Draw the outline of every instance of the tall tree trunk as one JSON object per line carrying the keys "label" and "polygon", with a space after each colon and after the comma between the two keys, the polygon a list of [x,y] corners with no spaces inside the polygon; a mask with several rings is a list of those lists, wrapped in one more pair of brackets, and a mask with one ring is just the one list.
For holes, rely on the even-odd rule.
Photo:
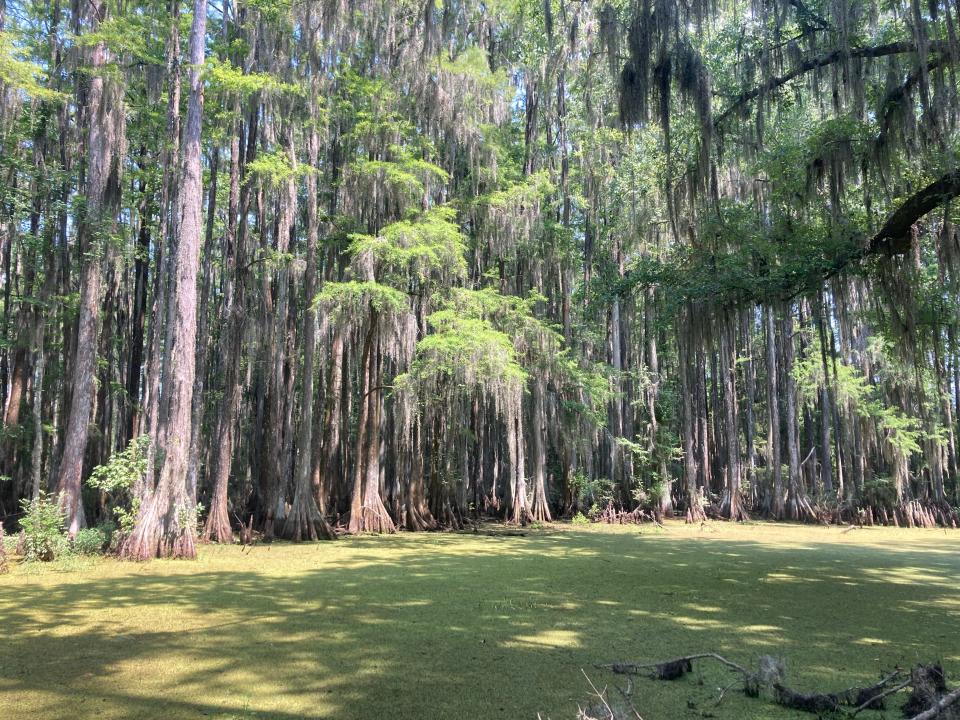
{"label": "tall tree trunk", "polygon": [[533,473],[532,482],[533,488],[530,511],[532,519],[539,522],[548,522],[552,519],[547,496],[546,479],[546,450],[545,445],[546,417],[544,408],[545,384],[543,378],[536,378],[533,384],[532,401],[533,405],[531,434],[532,438],[532,466]]}
{"label": "tall tree trunk", "polygon": [[736,325],[732,311],[727,311],[721,322],[720,333],[720,371],[723,388],[723,396],[725,443],[726,454],[725,471],[726,482],[722,507],[725,515],[732,520],[743,520],[750,519],[742,505],[741,480],[741,467],[738,414],[736,388]]}
{"label": "tall tree trunk", "polygon": [[680,376],[682,402],[681,427],[684,453],[684,492],[687,508],[685,516],[687,523],[701,522],[706,519],[702,502],[702,497],[697,485],[697,459],[695,445],[698,423],[696,409],[698,403],[695,395],[696,383],[690,379],[696,371],[696,365],[690,358],[692,341],[691,322],[692,308],[688,305],[681,316],[678,337],[678,372]]}
{"label": "tall tree trunk", "polygon": [[[72,537],[85,523],[81,494],[82,472],[95,389],[102,269],[101,252],[109,253],[109,228],[114,220],[120,192],[119,180],[120,164],[115,152],[122,139],[123,117],[120,94],[103,72],[109,58],[106,43],[100,42],[91,49],[89,57],[90,75],[87,97],[87,117],[89,121],[86,208],[79,224],[79,244],[86,259],[81,275],[79,313],[71,385],[73,389],[57,486],[65,513],[68,532]],[[107,4],[104,0],[90,0],[86,8],[89,31],[95,33],[106,18]]]}
{"label": "tall tree trunk", "polygon": [[[317,247],[319,239],[318,201],[316,174],[312,171],[308,171],[306,183],[307,201],[307,243],[304,291],[303,338],[302,395],[294,477],[294,493],[291,509],[283,527],[283,535],[295,541],[325,539],[335,539],[335,532],[320,512],[314,496],[311,480],[311,462],[313,455],[313,393],[316,317],[313,303],[317,282]],[[319,150],[319,139],[315,129],[311,129],[309,138],[308,161],[311,168],[316,168]]]}
{"label": "tall tree trunk", "polygon": [[779,368],[776,337],[777,338],[775,312],[768,306],[764,311],[766,327],[767,400],[768,420],[767,457],[767,465],[770,476],[770,496],[766,505],[766,509],[774,519],[783,519],[785,511],[781,455],[781,425],[779,407]]}
{"label": "tall tree trunk", "polygon": [[156,435],[158,459],[161,464],[156,488],[144,498],[134,529],[123,545],[121,554],[125,559],[144,560],[155,557],[195,558],[195,512],[188,483],[190,443],[192,435],[192,402],[194,389],[197,322],[197,279],[202,231],[202,203],[201,136],[203,108],[202,69],[206,37],[206,0],[195,0],[190,40],[190,91],[183,147],[179,209],[178,232],[165,354],[168,371],[162,391],[169,399],[160,403],[167,408],[167,414]]}
{"label": "tall tree trunk", "polygon": [[785,426],[787,437],[788,463],[789,471],[787,493],[786,515],[789,520],[810,520],[814,515],[803,489],[799,451],[799,425],[797,417],[797,400],[796,385],[793,374],[794,354],[794,316],[789,306],[784,309],[782,337],[782,351],[781,376],[784,390]]}
{"label": "tall tree trunk", "polygon": [[372,345],[370,366],[371,372],[368,391],[368,413],[369,424],[365,447],[365,465],[362,508],[362,530],[370,532],[394,532],[396,528],[385,507],[380,494],[381,474],[381,462],[382,389],[380,385],[382,357],[378,335]]}

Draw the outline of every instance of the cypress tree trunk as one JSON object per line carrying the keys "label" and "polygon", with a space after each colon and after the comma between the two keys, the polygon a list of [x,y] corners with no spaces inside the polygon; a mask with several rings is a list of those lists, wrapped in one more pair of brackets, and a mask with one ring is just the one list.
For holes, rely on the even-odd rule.
{"label": "cypress tree trunk", "polygon": [[[86,259],[81,273],[79,315],[71,383],[73,391],[57,483],[69,533],[72,537],[85,523],[81,494],[82,473],[95,390],[96,364],[102,276],[101,250],[98,246],[107,234],[119,202],[119,179],[120,165],[114,151],[122,137],[122,116],[121,97],[102,74],[109,58],[106,46],[102,41],[92,48],[89,56],[90,78],[87,92],[88,150],[86,206],[79,225],[79,244]],[[107,4],[104,0],[92,0],[85,6],[90,32],[95,32],[106,18]],[[103,251],[109,253],[108,245]]]}
{"label": "cypress tree trunk", "polygon": [[533,473],[533,493],[530,512],[532,519],[539,522],[548,522],[552,520],[546,493],[546,471],[545,428],[546,420],[544,408],[544,396],[546,392],[543,379],[536,379],[533,384],[532,403],[532,426],[531,430],[533,451],[532,457]]}
{"label": "cypress tree trunk", "polygon": [[776,325],[773,308],[764,309],[766,329],[767,398],[768,422],[768,437],[767,464],[771,482],[770,495],[766,504],[767,510],[774,519],[783,519],[785,511],[785,496],[782,477],[781,444],[781,427],[779,407],[779,368],[776,336],[777,338]]}
{"label": "cypress tree trunk", "polygon": [[695,383],[691,379],[691,375],[695,373],[696,369],[690,358],[690,320],[691,308],[688,306],[680,321],[680,331],[678,335],[678,354],[679,366],[677,370],[680,376],[682,401],[682,413],[681,417],[684,454],[684,484],[687,508],[685,518],[688,523],[703,522],[706,518],[702,502],[702,497],[697,485],[698,472],[695,444],[698,422],[695,409],[698,405],[695,393]]}
{"label": "cypress tree trunk", "polygon": [[723,399],[726,458],[725,469],[726,482],[723,501],[721,506],[723,514],[732,520],[746,520],[750,518],[742,505],[742,495],[740,487],[741,475],[741,462],[739,446],[739,430],[736,388],[736,348],[735,344],[736,328],[731,312],[727,311],[722,321],[720,340],[720,370],[723,387]]}
{"label": "cypress tree trunk", "polygon": [[[302,397],[294,476],[294,494],[290,512],[283,527],[283,536],[298,542],[302,540],[336,539],[333,529],[321,514],[316,502],[311,481],[311,470],[313,427],[313,395],[316,313],[313,307],[313,299],[316,292],[317,268],[317,248],[319,236],[319,223],[317,209],[317,185],[315,172],[308,171],[306,184],[308,225],[304,293],[305,308],[302,327],[304,348],[302,373]],[[319,146],[316,130],[312,128],[309,139],[309,165],[316,168]]]}
{"label": "cypress tree trunk", "polygon": [[373,532],[394,532],[396,528],[385,507],[380,493],[381,479],[381,462],[382,390],[380,384],[382,361],[379,338],[373,343],[371,367],[372,375],[370,379],[368,416],[369,426],[366,441],[365,476],[363,492],[362,515],[363,530]]}
{"label": "cypress tree trunk", "polygon": [[794,318],[790,307],[784,309],[782,337],[782,355],[781,374],[784,391],[785,425],[787,440],[789,470],[787,494],[786,517],[792,520],[805,520],[813,518],[815,514],[810,506],[803,488],[799,452],[799,428],[797,416],[797,400],[796,385],[792,371],[794,360]]}
{"label": "cypress tree trunk", "polygon": [[174,271],[165,355],[167,369],[163,392],[170,400],[160,403],[168,408],[167,415],[156,435],[158,459],[161,464],[156,488],[143,499],[140,513],[133,531],[121,548],[121,557],[133,560],[144,560],[154,557],[195,558],[195,513],[188,485],[190,443],[192,436],[192,403],[194,387],[197,321],[197,278],[202,229],[202,211],[201,134],[203,107],[203,85],[201,76],[206,35],[206,2],[195,0],[190,40],[190,91],[182,161],[178,227],[178,240],[174,257]]}

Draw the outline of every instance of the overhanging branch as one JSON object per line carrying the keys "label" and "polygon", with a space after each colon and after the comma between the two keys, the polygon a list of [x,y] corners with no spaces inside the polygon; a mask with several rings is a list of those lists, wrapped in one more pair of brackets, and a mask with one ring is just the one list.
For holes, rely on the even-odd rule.
{"label": "overhanging branch", "polygon": [[907,252],[910,246],[910,235],[912,226],[928,213],[960,195],[960,168],[942,176],[907,199],[887,220],[880,230],[869,240],[868,254],[877,254],[898,255]]}
{"label": "overhanging branch", "polygon": [[[813,70],[836,63],[848,58],[876,58],[892,55],[917,53],[917,44],[911,41],[901,41],[875,46],[856,48],[846,51],[838,49],[806,60],[785,74],[770,79],[736,97],[731,104],[715,119],[714,124],[718,125],[747,103],[768,92],[772,91]],[[945,53],[948,48],[945,41],[934,41],[929,43],[928,52],[937,53]]]}

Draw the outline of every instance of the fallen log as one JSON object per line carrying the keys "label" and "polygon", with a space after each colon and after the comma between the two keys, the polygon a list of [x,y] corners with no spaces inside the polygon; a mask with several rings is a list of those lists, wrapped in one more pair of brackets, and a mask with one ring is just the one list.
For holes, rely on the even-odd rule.
{"label": "fallen log", "polygon": [[646,675],[652,679],[672,681],[683,677],[693,671],[693,662],[707,659],[716,661],[743,677],[743,692],[750,697],[759,697],[763,690],[767,690],[773,702],[784,707],[820,715],[831,713],[846,712],[852,719],[864,710],[884,710],[887,698],[909,687],[913,689],[903,709],[904,717],[910,720],[960,720],[960,688],[948,692],[944,673],[941,665],[917,665],[906,680],[902,680],[905,671],[896,669],[876,683],[867,687],[852,687],[838,692],[799,692],[789,687],[784,681],[785,669],[782,661],[770,656],[761,656],[757,672],[716,653],[706,652],[687,655],[659,662],[647,663],[622,662],[595,666],[622,675]]}

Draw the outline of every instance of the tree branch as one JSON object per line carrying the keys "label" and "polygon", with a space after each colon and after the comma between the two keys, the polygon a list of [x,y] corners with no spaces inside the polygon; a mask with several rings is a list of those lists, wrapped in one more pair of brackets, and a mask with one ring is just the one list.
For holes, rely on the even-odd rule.
{"label": "tree branch", "polygon": [[914,716],[909,720],[932,720],[939,717],[944,709],[960,700],[960,687],[943,696],[934,706],[923,712]]}
{"label": "tree branch", "polygon": [[887,220],[880,230],[869,241],[868,254],[884,253],[891,256],[905,253],[909,248],[911,227],[926,214],[960,194],[960,168],[944,175],[907,199]]}
{"label": "tree branch", "polygon": [[[856,48],[845,51],[838,49],[806,60],[799,65],[783,75],[774,77],[749,90],[742,93],[715,119],[714,126],[718,125],[745,104],[765,93],[774,90],[807,73],[818,68],[828,66],[848,58],[873,58],[917,52],[917,44],[911,41],[901,41],[882,45]],[[948,49],[945,41],[934,41],[929,44],[928,52],[944,52]]]}

